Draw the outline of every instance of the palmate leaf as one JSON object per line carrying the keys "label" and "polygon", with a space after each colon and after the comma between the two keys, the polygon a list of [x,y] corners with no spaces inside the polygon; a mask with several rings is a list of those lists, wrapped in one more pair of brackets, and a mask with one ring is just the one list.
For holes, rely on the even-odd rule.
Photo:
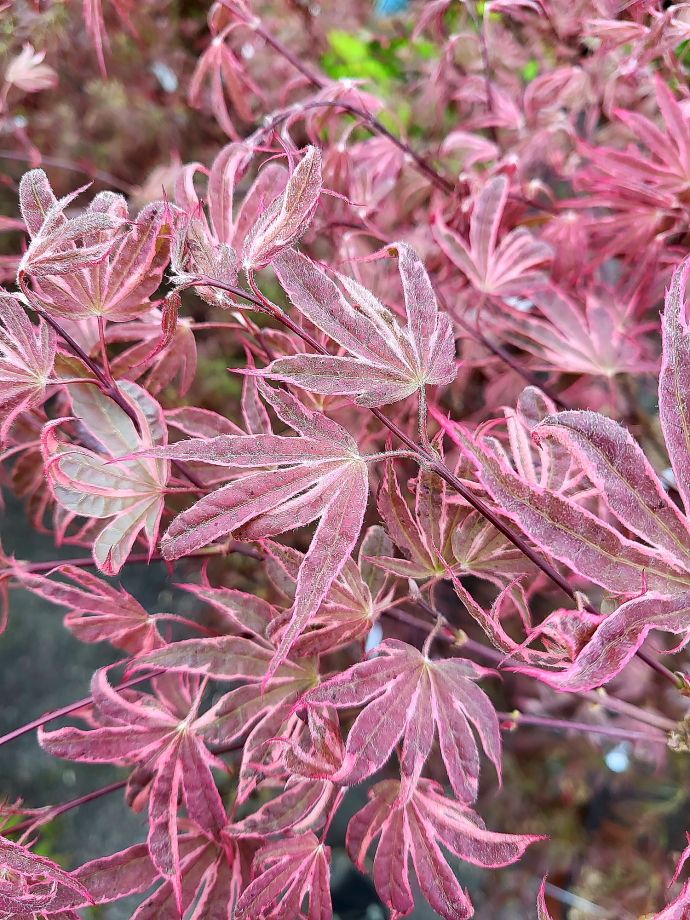
{"label": "palmate leaf", "polygon": [[[331,651],[365,637],[381,613],[395,604],[394,590],[389,588],[387,574],[373,563],[380,558],[381,549],[390,554],[392,546],[383,528],[374,525],[364,533],[358,553],[358,562],[348,558],[338,578],[332,584],[311,624],[311,628],[300,636],[291,650],[293,657],[308,656]],[[267,553],[266,574],[274,586],[290,603],[294,602],[298,575],[305,554],[267,539],[263,545]],[[269,629],[270,636],[278,636],[289,616],[288,612],[276,616]]]}
{"label": "palmate leaf", "polygon": [[[651,630],[662,630],[682,637],[681,646],[690,639],[690,520],[669,498],[660,480],[633,438],[617,423],[593,412],[567,411],[546,417],[532,432],[538,441],[556,442],[570,453],[599,493],[610,514],[645,543],[629,539],[572,499],[533,486],[484,446],[473,444],[455,428],[445,428],[477,461],[479,477],[492,497],[536,544],[578,572],[623,598],[624,602],[599,625],[575,659],[566,669],[552,673],[538,668],[519,668],[556,688],[569,691],[588,690],[614,678],[638,650]],[[663,358],[659,386],[660,417],[678,487],[686,509],[689,505],[690,423],[687,412],[687,393],[690,376],[690,351],[685,310],[685,290],[690,263],[686,262],[676,270],[667,296],[663,322]]]}
{"label": "palmate leaf", "polygon": [[22,587],[51,602],[70,609],[64,620],[64,625],[82,642],[92,643],[107,641],[131,654],[147,651],[164,644],[159,632],[156,618],[150,615],[128,591],[121,587],[113,587],[103,580],[75,566],[63,565],[53,570],[50,574],[62,576],[60,580],[34,573],[20,563],[15,561],[11,572]]}
{"label": "palmate leaf", "polygon": [[346,846],[352,860],[363,872],[367,853],[376,837],[380,835],[373,867],[373,880],[379,896],[396,917],[407,916],[414,908],[414,898],[409,880],[410,860],[422,892],[434,910],[446,920],[465,920],[474,914],[471,901],[444,857],[441,846],[462,860],[482,867],[495,868],[508,865],[520,858],[528,846],[542,838],[528,835],[502,834],[486,830],[479,816],[467,806],[445,797],[439,784],[422,778],[410,798],[401,794],[400,783],[391,780],[380,782],[369,791],[369,803],[352,817],[348,826]]}
{"label": "palmate leaf", "polygon": [[374,565],[401,577],[417,579],[444,578],[449,570],[459,575],[472,575],[502,587],[510,580],[527,569],[524,556],[503,537],[485,518],[463,505],[450,503],[444,480],[427,470],[420,470],[416,482],[414,511],[409,507],[403,495],[392,465],[389,463],[386,476],[378,493],[378,509],[392,540],[403,553],[405,558],[380,555],[372,561]]}
{"label": "palmate leaf", "polygon": [[[55,920],[72,920],[72,914],[59,914],[91,904],[104,905],[132,895],[143,893],[159,882],[158,888],[134,910],[130,920],[179,920],[180,913],[172,880],[161,877],[150,856],[148,846],[140,844],[109,856],[89,862],[75,869],[71,875],[86,888],[90,896],[89,901],[73,892],[60,892],[53,902],[56,913]],[[240,848],[249,849],[244,845],[225,840],[222,844],[195,830],[188,830],[179,837],[182,911],[188,911],[194,906],[193,912],[183,914],[189,920],[206,920],[217,917],[227,920],[232,915],[241,887],[246,883],[245,860],[240,855]],[[220,906],[222,913],[212,913]]]}
{"label": "palmate leaf", "polygon": [[625,151],[602,146],[583,145],[583,150],[589,155],[596,170],[608,176],[614,185],[634,194],[639,191],[640,200],[647,203],[650,196],[654,197],[654,205],[659,208],[673,208],[683,196],[690,176],[690,126],[686,112],[676,99],[665,81],[658,75],[655,84],[657,102],[664,124],[663,129],[640,113],[618,109],[614,114],[630,131],[638,142],[648,150],[647,156],[638,148],[630,147]]}
{"label": "palmate leaf", "polygon": [[247,272],[265,267],[282,251],[296,242],[306,231],[314,215],[322,190],[322,157],[318,147],[311,146],[306,148],[304,154],[290,176],[284,191],[264,212],[260,214],[245,238],[242,254],[242,265]]}
{"label": "palmate leaf", "polygon": [[233,681],[241,679],[246,683],[225,694],[196,722],[196,730],[208,745],[226,747],[242,740],[242,757],[239,769],[237,796],[239,802],[244,802],[255,789],[263,761],[273,757],[272,742],[296,722],[293,709],[300,696],[314,685],[318,678],[314,659],[300,657],[301,639],[293,647],[294,656],[283,661],[270,678],[265,677],[275,655],[275,646],[268,634],[279,612],[267,602],[239,591],[202,585],[181,585],[185,589],[211,604],[222,617],[229,631],[234,634],[211,639],[194,639],[179,641],[139,657],[133,664],[133,669],[160,668],[170,672]]}
{"label": "palmate leaf", "polygon": [[18,300],[0,289],[0,446],[4,442],[15,419],[24,411],[40,404],[44,397],[47,385],[51,378],[56,350],[56,334],[48,324],[40,320],[38,325],[34,326],[27,317],[24,308]]}
{"label": "palmate leaf", "polygon": [[300,434],[295,438],[267,434],[251,435],[224,435],[216,438],[184,440],[168,447],[145,451],[148,457],[200,461],[217,465],[246,469],[274,468],[255,472],[234,481],[203,498],[175,519],[162,539],[162,550],[167,559],[177,559],[228,534],[249,541],[277,535],[319,519],[312,543],[300,566],[290,621],[286,627],[266,677],[270,677],[285,658],[296,640],[313,618],[350,555],[360,533],[368,496],[368,471],[355,441],[342,426],[307,408],[287,392],[265,389],[263,393],[282,421]]}
{"label": "palmate leaf", "polygon": [[[124,322],[148,311],[151,306],[149,298],[159,286],[169,257],[168,234],[168,209],[162,201],[153,202],[145,206],[135,219],[130,219],[127,203],[123,196],[103,191],[97,195],[81,218],[85,225],[94,224],[94,228],[82,236],[84,246],[104,253],[103,257],[82,265],[77,261],[73,270],[52,273],[43,268],[39,282],[41,305],[51,314],[71,319],[99,316],[115,322]],[[96,221],[108,223],[102,228]]]}
{"label": "palmate leaf", "polygon": [[[82,882],[73,875],[66,872],[52,860],[33,853],[26,847],[0,836],[0,916],[22,920],[31,920],[61,909],[61,901],[67,900],[82,906],[93,904],[93,898]],[[69,920],[77,915],[69,914]]]}
{"label": "palmate leaf", "polygon": [[615,594],[628,595],[649,590],[669,595],[679,595],[690,590],[690,572],[662,553],[625,537],[594,514],[564,495],[536,486],[516,473],[501,456],[500,450],[492,450],[491,442],[479,442],[471,438],[453,423],[444,423],[445,429],[475,463],[480,481],[504,514],[512,520],[547,554],[564,562],[574,571]]}
{"label": "palmate leaf", "polygon": [[71,877],[77,881],[86,889],[87,897],[77,891],[64,890],[56,894],[51,906],[56,912],[73,910],[93,904],[98,905],[110,903],[133,894],[139,894],[150,888],[160,877],[158,871],[151,861],[146,844],[139,844],[106,857],[94,860],[79,867],[71,873]]}
{"label": "palmate leaf", "polygon": [[227,817],[210,768],[223,765],[208,750],[196,729],[203,684],[187,696],[188,712],[180,712],[164,699],[141,695],[134,701],[114,690],[108,683],[104,671],[97,671],[92,682],[92,698],[103,726],[89,731],[66,727],[53,732],[41,732],[39,739],[42,746],[55,756],[75,761],[91,763],[122,763],[142,766],[153,773],[149,802],[149,823],[148,846],[151,860],[162,875],[172,881],[180,904],[182,896],[182,877],[178,831],[178,797],[183,794],[189,818],[213,839],[219,839]]}
{"label": "palmate leaf", "polygon": [[234,920],[252,920],[258,916],[266,920],[291,920],[301,915],[300,907],[306,896],[309,896],[308,920],[330,920],[332,913],[330,889],[330,847],[324,846],[312,832],[265,844],[257,853],[254,860],[254,879],[243,892],[238,901]]}
{"label": "palmate leaf", "polygon": [[488,672],[469,660],[454,658],[430,661],[427,647],[422,652],[399,640],[387,639],[375,648],[376,656],[357,664],[305,694],[302,701],[308,705],[327,704],[337,708],[363,706],[348,735],[342,767],[330,777],[335,781],[351,784],[360,782],[384,766],[398,741],[402,738],[401,767],[407,793],[412,795],[437,734],[442,755],[453,790],[459,798],[470,801],[476,798],[479,772],[479,752],[470,725],[475,729],[486,752],[500,776],[500,736],[497,716],[489,699],[473,682]]}
{"label": "palmate leaf", "polygon": [[[36,169],[25,173],[20,181],[19,194],[21,212],[31,240],[19,264],[19,273],[25,273],[36,279],[44,279],[50,276],[69,274],[86,266],[95,265],[106,257],[115,240],[114,234],[122,227],[122,218],[113,210],[93,207],[83,214],[69,219],[65,215],[66,208],[86,187],[82,188],[59,200],[55,197],[44,170]],[[117,197],[106,195],[107,200]]]}
{"label": "palmate leaf", "polygon": [[59,441],[56,432],[61,420],[46,425],[42,436],[43,450],[48,478],[56,500],[73,517],[79,516],[109,521],[96,537],[92,548],[97,567],[106,574],[116,574],[124,563],[139,533],[143,530],[152,552],[155,545],[164,504],[164,493],[170,466],[165,460],[135,459],[117,465],[109,463],[112,458],[165,442],[167,434],[161,408],[155,400],[135,384],[125,381],[120,383],[120,392],[131,407],[139,423],[140,435],[132,421],[116,403],[93,385],[74,386],[70,392],[73,411],[88,434],[88,443],[97,445],[95,450]]}
{"label": "palmate leaf", "polygon": [[535,239],[527,229],[519,228],[510,232],[498,244],[498,232],[508,197],[509,185],[506,176],[497,176],[488,181],[476,200],[470,222],[469,241],[465,240],[438,219],[434,225],[434,233],[440,246],[450,261],[463,272],[474,289],[485,294],[494,295],[526,294],[545,285],[548,277],[541,268],[552,259],[552,251],[549,245]]}
{"label": "palmate leaf", "polygon": [[[250,164],[251,152],[245,144],[233,143],[223,148],[212,163],[208,179],[206,212],[194,184],[198,163],[183,168],[176,184],[175,195],[177,205],[182,209],[174,221],[171,263],[174,283],[184,287],[201,275],[226,284],[236,284],[240,267],[239,251],[259,216],[283,193],[288,177],[286,169],[277,163],[266,164],[244,195],[240,205],[236,208],[237,188]],[[246,304],[221,289],[195,284],[193,289],[207,302],[223,308],[246,309]]]}
{"label": "palmate leaf", "polygon": [[260,90],[251,80],[245,68],[229,46],[227,40],[230,29],[228,28],[215,35],[207,49],[200,56],[190,83],[188,97],[190,106],[197,109],[202,109],[204,98],[204,88],[208,83],[208,97],[213,114],[222,130],[231,138],[238,140],[240,135],[233,121],[231,110],[244,122],[251,123],[254,119],[251,102],[252,95],[261,97]]}
{"label": "palmate leaf", "polygon": [[303,354],[276,359],[258,373],[267,378],[291,383],[321,395],[351,395],[359,405],[373,407],[399,401],[428,385],[444,385],[452,382],[456,375],[454,338],[450,317],[439,312],[431,283],[422,263],[410,247],[403,243],[394,243],[387,248],[397,252],[408,326],[401,329],[394,315],[357,281],[336,273],[334,281],[309,258],[293,250],[282,252],[271,264],[295,308],[349,354],[342,356]]}
{"label": "palmate leaf", "polygon": [[534,357],[536,367],[544,370],[609,377],[622,372],[637,373],[656,370],[656,365],[644,351],[641,336],[642,328],[626,315],[626,305],[619,303],[611,293],[599,294],[588,291],[584,305],[551,283],[529,293],[529,297],[541,315],[514,309],[502,299],[496,301],[496,312],[487,311],[486,318],[503,339],[509,339]]}

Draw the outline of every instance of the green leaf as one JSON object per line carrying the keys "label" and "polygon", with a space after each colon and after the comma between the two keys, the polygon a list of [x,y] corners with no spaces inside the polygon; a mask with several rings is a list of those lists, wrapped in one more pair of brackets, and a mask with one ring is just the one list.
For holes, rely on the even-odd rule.
{"label": "green leaf", "polygon": [[534,59],[530,59],[524,66],[522,70],[522,76],[525,82],[530,82],[536,78],[540,71],[540,65],[538,60]]}

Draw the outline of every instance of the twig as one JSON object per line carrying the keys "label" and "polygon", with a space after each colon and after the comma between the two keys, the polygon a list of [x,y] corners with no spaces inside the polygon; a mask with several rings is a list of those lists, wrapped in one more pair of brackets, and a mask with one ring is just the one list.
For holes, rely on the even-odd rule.
{"label": "twig", "polygon": [[67,812],[87,803],[124,788],[127,784],[127,780],[120,780],[68,801],[62,804],[48,808],[45,813],[19,823],[5,829],[4,833],[22,833],[28,830],[38,829],[39,826],[49,822]]}
{"label": "twig", "polygon": [[[91,704],[93,696],[88,696],[61,708],[45,713],[36,719],[0,737],[0,746],[10,742],[54,720],[70,714]],[[136,685],[161,674],[161,669],[132,678],[117,685],[114,689],[120,691]]]}
{"label": "twig", "polygon": [[663,734],[656,734],[609,726],[603,726],[523,713],[515,710],[515,712],[497,712],[498,718],[512,724],[517,727],[523,724],[558,730],[569,730],[595,734],[615,738],[632,741],[644,741],[667,745],[667,737]]}

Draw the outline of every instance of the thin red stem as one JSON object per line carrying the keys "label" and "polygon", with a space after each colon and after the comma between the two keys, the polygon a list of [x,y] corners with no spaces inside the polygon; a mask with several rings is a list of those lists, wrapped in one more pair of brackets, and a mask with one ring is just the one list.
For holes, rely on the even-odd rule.
{"label": "thin red stem", "polygon": [[[129,195],[134,191],[134,187],[113,175],[109,173],[64,159],[41,155],[41,164],[86,175],[93,180],[98,180]],[[31,157],[26,153],[2,149],[0,153],[0,159],[12,160],[25,163],[31,161]]]}
{"label": "thin red stem", "polygon": [[[249,546],[238,541],[230,541],[221,545],[214,545],[188,554],[185,558],[206,558],[218,555],[222,556],[234,553],[263,562],[264,557],[261,553]],[[50,572],[59,567],[69,565],[82,568],[94,567],[96,563],[92,556],[68,558],[31,563],[22,564],[23,570],[33,574],[40,574]],[[124,565],[139,564],[160,561],[167,561],[161,553],[157,552],[151,554],[143,552],[130,554],[125,561]]]}
{"label": "thin red stem", "polygon": [[98,325],[99,340],[103,372],[105,377],[111,386],[115,386],[115,382],[110,368],[110,364],[107,352],[107,346],[105,338],[105,322],[104,318],[101,314],[97,319]]}
{"label": "thin red stem", "polygon": [[[70,714],[91,704],[92,700],[91,695],[61,708],[45,713],[36,719],[0,737],[0,746],[10,742],[54,720]],[[157,670],[125,681],[116,686],[115,691],[123,690],[136,685],[156,676],[164,672]],[[120,664],[124,662],[116,662]]]}
{"label": "thin red stem", "polygon": [[516,712],[497,712],[498,718],[517,727],[521,725],[528,725],[559,730],[569,730],[594,734],[631,741],[644,741],[667,745],[667,738],[663,733],[656,734],[609,726],[600,726],[588,723],[572,721]]}
{"label": "thin red stem", "polygon": [[39,826],[49,822],[69,811],[114,792],[124,788],[128,780],[120,780],[68,801],[62,804],[47,809],[45,813],[24,821],[6,829],[5,833],[22,833],[28,830],[38,829]]}

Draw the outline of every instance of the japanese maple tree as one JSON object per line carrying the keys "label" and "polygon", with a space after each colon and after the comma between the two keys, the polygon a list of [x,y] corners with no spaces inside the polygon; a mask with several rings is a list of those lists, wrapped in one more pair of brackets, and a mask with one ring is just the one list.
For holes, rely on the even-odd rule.
{"label": "japanese maple tree", "polygon": [[[690,273],[690,7],[689,3],[517,0],[305,4],[272,0],[228,0],[177,7],[162,0],[0,3],[9,24],[0,41],[1,194],[10,212],[0,220],[0,483],[57,549],[48,561],[19,558],[11,531],[0,549],[1,630],[23,616],[15,588],[63,612],[74,641],[105,646],[87,696],[7,732],[0,746],[31,731],[46,755],[78,764],[110,764],[117,781],[62,804],[0,804],[0,918],[74,920],[90,909],[133,897],[132,920],[327,920],[340,912],[332,881],[342,860],[365,875],[392,919],[412,915],[421,896],[439,917],[564,916],[558,903],[586,904],[605,916],[686,917],[690,902],[679,818],[660,842],[641,820],[645,857],[676,887],[666,892],[638,865],[629,886],[612,871],[592,882],[583,864],[611,864],[607,849],[585,840],[573,869],[564,869],[563,816],[621,765],[653,763],[684,823],[690,719],[690,326],[687,284]],[[47,824],[66,812],[115,792],[148,828],[134,845],[67,870],[38,847]],[[171,581],[160,607],[151,608],[126,576],[132,566],[157,566]],[[557,805],[529,807],[558,773]],[[468,866],[497,871],[494,892]],[[79,145],[64,127],[71,118],[84,130]]]}

